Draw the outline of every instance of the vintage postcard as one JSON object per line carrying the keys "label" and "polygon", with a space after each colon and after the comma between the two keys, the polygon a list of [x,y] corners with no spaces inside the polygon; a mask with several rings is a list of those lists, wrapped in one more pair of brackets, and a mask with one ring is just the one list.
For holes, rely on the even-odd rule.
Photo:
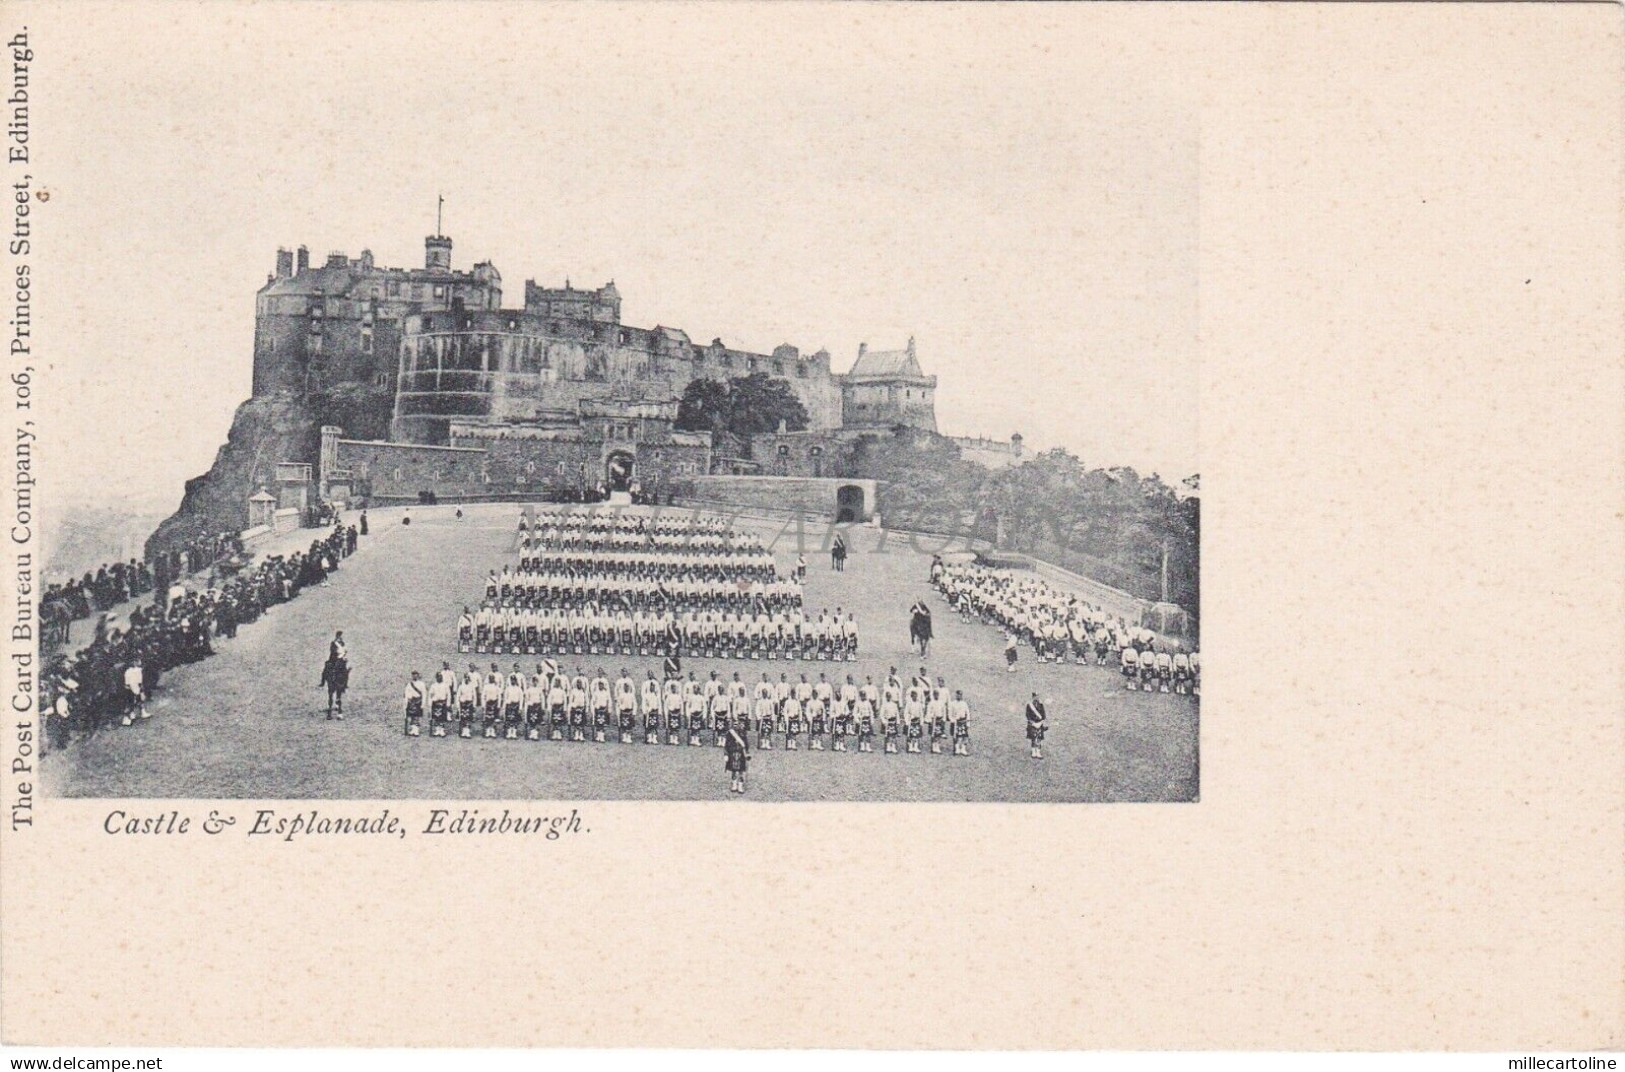
{"label": "vintage postcard", "polygon": [[356,1045],[1190,1049],[1607,1049],[1625,1038],[1622,464],[1620,18],[1605,5],[83,4],[6,5],[7,651],[0,1034],[13,1045]]}

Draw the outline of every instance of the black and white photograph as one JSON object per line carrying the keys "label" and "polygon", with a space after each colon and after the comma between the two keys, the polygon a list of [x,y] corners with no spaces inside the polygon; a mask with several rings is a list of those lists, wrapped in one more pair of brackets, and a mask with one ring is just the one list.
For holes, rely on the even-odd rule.
{"label": "black and white photograph", "polygon": [[[77,447],[43,536],[41,613],[47,792],[67,796],[1137,802],[1197,802],[1201,687],[1196,329],[1196,115],[1152,83],[1111,85],[1085,102],[1010,78],[946,82],[924,66],[880,70],[857,97],[827,91],[828,54],[786,68],[744,102],[600,42],[490,67],[489,78],[357,99],[349,82],[288,81],[274,62],[237,70],[208,117],[188,111],[185,94],[102,98],[74,123],[109,129],[142,121],[212,126],[158,155],[134,157],[104,180],[129,193],[59,336],[80,387],[53,399],[65,412],[129,413],[130,427]],[[262,135],[271,99],[285,122],[339,100],[362,111],[319,142]],[[120,269],[139,264],[142,278],[166,280],[162,302]]]}

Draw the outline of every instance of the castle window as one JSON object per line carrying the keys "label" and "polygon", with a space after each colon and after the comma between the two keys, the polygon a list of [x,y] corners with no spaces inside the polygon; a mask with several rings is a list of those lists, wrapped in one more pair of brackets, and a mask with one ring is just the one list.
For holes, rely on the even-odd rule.
{"label": "castle window", "polygon": [[629,333],[622,329],[619,333],[619,341],[622,345],[628,343],[629,339]]}
{"label": "castle window", "polygon": [[361,352],[369,354],[373,352],[373,336],[370,330],[363,329],[361,336]]}
{"label": "castle window", "polygon": [[444,297],[445,291],[445,287],[442,285],[436,285],[433,292],[435,297],[438,298]]}
{"label": "castle window", "polygon": [[385,372],[379,372],[375,378],[375,385],[381,388],[387,386],[388,380],[388,374]]}
{"label": "castle window", "polygon": [[514,318],[509,318],[507,322],[507,328],[511,331],[516,329],[517,323]]}
{"label": "castle window", "polygon": [[782,444],[778,446],[777,451],[778,455],[782,457],[787,457],[789,453],[789,445]]}
{"label": "castle window", "polygon": [[550,332],[557,334],[560,330],[560,324],[557,320],[550,323]]}

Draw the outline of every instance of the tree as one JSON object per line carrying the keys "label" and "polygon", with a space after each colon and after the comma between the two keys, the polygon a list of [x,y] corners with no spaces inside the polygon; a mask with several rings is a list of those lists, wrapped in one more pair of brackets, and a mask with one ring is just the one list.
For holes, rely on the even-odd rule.
{"label": "tree", "polygon": [[706,378],[698,378],[691,381],[685,389],[679,404],[676,426],[679,430],[719,432],[729,431],[730,413],[729,389],[726,384]]}
{"label": "tree", "polygon": [[676,428],[687,431],[727,432],[743,437],[777,430],[782,422],[787,431],[804,431],[809,424],[807,411],[787,381],[760,373],[754,373],[725,383],[703,378],[690,381],[679,404]]}
{"label": "tree", "polygon": [[728,386],[729,404],[729,431],[745,436],[776,431],[782,423],[787,431],[802,431],[808,427],[808,415],[805,408],[787,381],[760,373],[752,373],[744,377],[732,380]]}

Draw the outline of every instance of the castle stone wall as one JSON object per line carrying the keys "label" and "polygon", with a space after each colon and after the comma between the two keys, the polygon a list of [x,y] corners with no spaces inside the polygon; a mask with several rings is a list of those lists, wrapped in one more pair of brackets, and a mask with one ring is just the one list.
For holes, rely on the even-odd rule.
{"label": "castle stone wall", "polygon": [[820,516],[836,521],[843,503],[842,488],[855,488],[851,502],[854,514],[852,521],[867,521],[873,516],[877,499],[876,481],[839,478],[826,479],[789,477],[711,475],[693,480],[693,499],[702,505],[723,510],[731,507],[749,511],[763,511],[775,514]]}

